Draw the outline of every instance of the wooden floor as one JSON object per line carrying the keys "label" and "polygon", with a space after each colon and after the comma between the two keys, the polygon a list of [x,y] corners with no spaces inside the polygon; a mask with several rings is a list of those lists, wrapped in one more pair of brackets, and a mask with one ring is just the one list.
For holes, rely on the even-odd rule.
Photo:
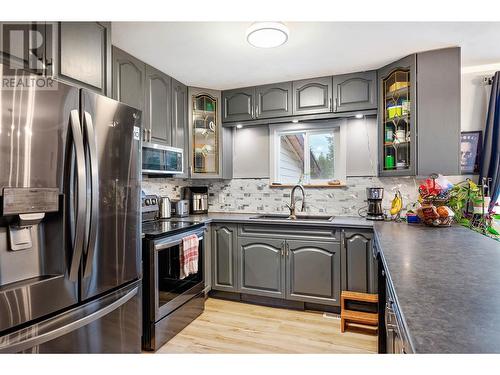
{"label": "wooden floor", "polygon": [[377,336],[351,332],[340,333],[340,319],[323,317],[322,313],[298,311],[259,306],[210,298],[206,301],[205,312],[175,337],[156,352],[161,353],[238,353],[242,354],[253,353],[377,353]]}

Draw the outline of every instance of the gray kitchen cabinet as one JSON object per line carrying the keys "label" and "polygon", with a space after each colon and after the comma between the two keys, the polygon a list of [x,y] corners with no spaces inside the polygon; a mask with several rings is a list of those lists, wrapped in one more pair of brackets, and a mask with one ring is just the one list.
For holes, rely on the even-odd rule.
{"label": "gray kitchen cabinet", "polygon": [[354,230],[343,231],[343,236],[341,253],[342,265],[342,290],[366,293],[378,293],[377,281],[378,267],[375,253],[373,247],[373,233],[368,231]]}
{"label": "gray kitchen cabinet", "polygon": [[255,117],[255,91],[253,87],[245,88],[224,91],[222,93],[222,118],[223,122],[230,122],[250,120]]}
{"label": "gray kitchen cabinet", "polygon": [[461,116],[461,47],[443,49],[423,52],[417,54],[417,117],[418,121],[417,128],[418,133],[417,154],[418,159],[417,166],[417,176],[427,176],[433,173],[439,173],[445,175],[460,175],[460,142],[461,126],[460,122]]}
{"label": "gray kitchen cabinet", "polygon": [[51,75],[52,63],[52,27],[45,22],[27,22],[23,23],[15,22],[0,22],[0,62],[7,67],[15,69],[19,68],[35,74],[44,75]]}
{"label": "gray kitchen cabinet", "polygon": [[133,56],[118,48],[113,45],[112,54],[113,66],[112,97],[117,100],[143,111],[145,107],[145,90],[146,68],[146,64]]}
{"label": "gray kitchen cabinet", "polygon": [[254,237],[238,237],[239,279],[240,292],[243,293],[280,298],[285,298],[285,285],[284,254],[285,241],[280,239]]}
{"label": "gray kitchen cabinet", "polygon": [[220,106],[221,100],[221,91],[202,88],[190,87],[188,89],[188,147],[186,150],[185,158],[188,166],[189,176],[192,179],[231,179],[233,175],[233,128],[226,127],[222,127]]}
{"label": "gray kitchen cabinet", "polygon": [[56,26],[57,30],[56,37],[54,41],[56,58],[55,63],[54,76],[60,79],[95,91],[104,95],[111,95],[111,23],[107,22],[59,22]]}
{"label": "gray kitchen cabinet", "polygon": [[184,169],[184,174],[178,177],[188,177],[188,159],[187,154],[189,138],[187,133],[188,131],[188,114],[187,103],[188,97],[187,86],[172,78],[172,124],[171,129],[172,133],[171,137],[172,141],[172,146],[185,150],[183,171]]}
{"label": "gray kitchen cabinet", "polygon": [[379,176],[396,176],[415,175],[417,160],[416,146],[417,128],[416,114],[417,98],[417,64],[416,55],[410,55],[378,70],[377,74],[378,78],[379,102],[378,110],[379,128]]}
{"label": "gray kitchen cabinet", "polygon": [[376,71],[369,71],[367,72],[363,72],[348,74],[333,76],[333,107],[334,112],[343,112],[373,109],[377,109],[377,80]]}
{"label": "gray kitchen cabinet", "polygon": [[255,88],[256,105],[255,112],[255,118],[271,118],[283,116],[288,116],[292,114],[292,82],[282,82],[284,83],[268,84],[270,85],[259,86]]}
{"label": "gray kitchen cabinet", "polygon": [[293,115],[310,114],[317,114],[321,113],[332,112],[332,76],[324,77],[295,81],[292,83],[293,93]]}
{"label": "gray kitchen cabinet", "polygon": [[214,224],[212,227],[212,278],[212,289],[216,290],[234,292],[238,291],[237,276],[238,278],[238,267],[236,245],[237,247],[236,232],[236,225],[230,224]]}
{"label": "gray kitchen cabinet", "polygon": [[212,288],[212,241],[213,227],[211,223],[205,229],[205,237],[203,259],[203,267],[205,287],[205,293],[208,293]]}
{"label": "gray kitchen cabinet", "polygon": [[172,104],[172,82],[171,77],[160,71],[148,65],[146,67],[146,102],[144,126],[146,130],[146,141],[170,146],[172,141],[172,134],[171,130],[172,118],[171,112]]}
{"label": "gray kitchen cabinet", "polygon": [[286,299],[292,300],[337,306],[340,306],[340,285],[341,281],[340,262],[340,244],[336,242],[306,241],[293,240],[286,240]]}

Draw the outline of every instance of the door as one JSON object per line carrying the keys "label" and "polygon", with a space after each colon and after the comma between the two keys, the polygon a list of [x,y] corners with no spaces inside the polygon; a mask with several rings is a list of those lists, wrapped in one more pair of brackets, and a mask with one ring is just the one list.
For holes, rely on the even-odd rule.
{"label": "door", "polygon": [[416,81],[416,55],[410,55],[378,70],[379,110],[378,116],[379,126],[378,132],[379,146],[379,176],[402,176],[415,175],[416,167]]}
{"label": "door", "polygon": [[172,121],[171,110],[172,101],[171,99],[172,91],[171,87],[172,83],[171,78],[162,72],[148,65],[146,68],[146,103],[144,127],[148,130],[149,134],[146,140],[147,142],[163,144],[163,145],[170,146],[172,142],[171,135],[171,125]]}
{"label": "door", "polygon": [[334,76],[333,77],[333,88],[334,112],[342,112],[375,109],[377,108],[377,84],[376,71],[370,71],[368,72],[364,72]]}
{"label": "door", "polygon": [[[40,195],[34,197],[31,193],[32,189],[52,189],[50,194],[58,203],[57,212],[48,212],[39,224],[30,227],[31,245],[15,251],[12,246],[8,222],[18,222],[18,214],[9,215],[3,209],[0,227],[0,332],[66,308],[78,302],[78,272],[79,260],[69,234],[68,210],[65,199],[69,194],[68,184],[65,183],[70,170],[68,152],[77,143],[75,134],[70,130],[73,124],[79,131],[78,122],[79,89],[59,82],[57,90],[20,87],[15,91],[2,91],[0,98],[0,123],[2,127],[0,138],[0,198],[3,202],[6,187],[21,194],[16,201],[27,204],[31,201],[24,196],[31,196],[35,203],[40,204]],[[38,77],[23,71],[17,71],[17,75],[12,78],[16,81]],[[69,270],[71,262],[75,261],[75,272],[70,279]],[[22,206],[17,205],[20,211],[25,211]],[[5,67],[0,64],[0,72]]]}
{"label": "door", "polygon": [[332,76],[295,81],[292,83],[293,91],[293,115],[327,113],[332,111]]}
{"label": "door", "polygon": [[285,83],[280,83],[256,87],[255,92],[257,104],[256,107],[256,118],[270,118],[284,116],[288,116],[292,114],[292,82],[283,82]]}
{"label": "door", "polygon": [[234,225],[217,224],[213,226],[212,233],[212,289],[217,290],[235,292],[238,290],[237,281],[237,269],[238,265],[237,261],[236,242],[236,226]]}
{"label": "door", "polygon": [[[140,162],[141,158],[139,144],[140,111],[105,97],[82,89],[82,123],[86,134],[93,128],[93,135],[87,136],[88,170],[91,192],[88,196],[87,210],[88,240],[84,246],[82,292],[82,299],[86,299],[109,290],[129,281],[137,279],[140,275]],[[95,144],[95,160],[92,160],[92,143]]]}
{"label": "door", "polygon": [[238,238],[239,278],[240,292],[245,293],[278,298],[285,298],[285,292],[284,252],[285,240],[273,239],[245,237]]}
{"label": "door", "polygon": [[187,86],[173,79],[172,80],[172,146],[183,149],[184,151],[184,167],[183,169],[186,176],[188,172],[188,145],[189,139],[188,135],[187,102]]}
{"label": "door", "polygon": [[250,120],[255,117],[255,89],[253,88],[244,88],[226,91],[222,92],[223,108],[223,122],[230,122]]}
{"label": "door", "polygon": [[56,53],[57,57],[57,61],[55,75],[59,78],[84,87],[105,95],[111,95],[111,27],[110,23],[102,22],[59,22],[57,29],[57,49]]}
{"label": "door", "polygon": [[340,306],[340,244],[336,242],[304,241],[295,240],[286,240],[286,275],[287,279],[286,298],[292,300],[332,305],[335,306]]}
{"label": "door", "polygon": [[343,281],[342,289],[345,290],[366,293],[377,293],[377,262],[373,250],[372,233],[367,232],[347,231],[344,234],[342,253],[342,259]]}
{"label": "door", "polygon": [[113,46],[112,55],[113,53],[113,89],[112,94],[113,98],[121,102],[138,109],[144,110],[145,92],[145,63],[139,60],[118,48]]}

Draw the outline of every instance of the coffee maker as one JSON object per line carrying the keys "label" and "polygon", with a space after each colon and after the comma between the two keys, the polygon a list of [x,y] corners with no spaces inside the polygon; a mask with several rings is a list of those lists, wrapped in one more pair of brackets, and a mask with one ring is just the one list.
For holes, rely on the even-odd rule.
{"label": "coffee maker", "polygon": [[366,189],[368,206],[366,220],[384,220],[382,205],[383,193],[384,189],[380,187],[371,187]]}
{"label": "coffee maker", "polygon": [[184,199],[189,200],[190,206],[190,214],[208,214],[208,186],[188,186],[183,189],[183,194]]}

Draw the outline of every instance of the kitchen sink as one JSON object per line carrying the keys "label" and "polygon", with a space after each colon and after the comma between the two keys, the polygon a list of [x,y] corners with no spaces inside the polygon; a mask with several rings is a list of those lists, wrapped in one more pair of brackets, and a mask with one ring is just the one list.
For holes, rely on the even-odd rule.
{"label": "kitchen sink", "polygon": [[276,220],[299,221],[323,221],[328,222],[333,220],[335,216],[329,215],[303,215],[299,214],[296,219],[289,219],[289,215],[283,214],[265,214],[259,215],[249,218],[251,219],[259,220]]}

